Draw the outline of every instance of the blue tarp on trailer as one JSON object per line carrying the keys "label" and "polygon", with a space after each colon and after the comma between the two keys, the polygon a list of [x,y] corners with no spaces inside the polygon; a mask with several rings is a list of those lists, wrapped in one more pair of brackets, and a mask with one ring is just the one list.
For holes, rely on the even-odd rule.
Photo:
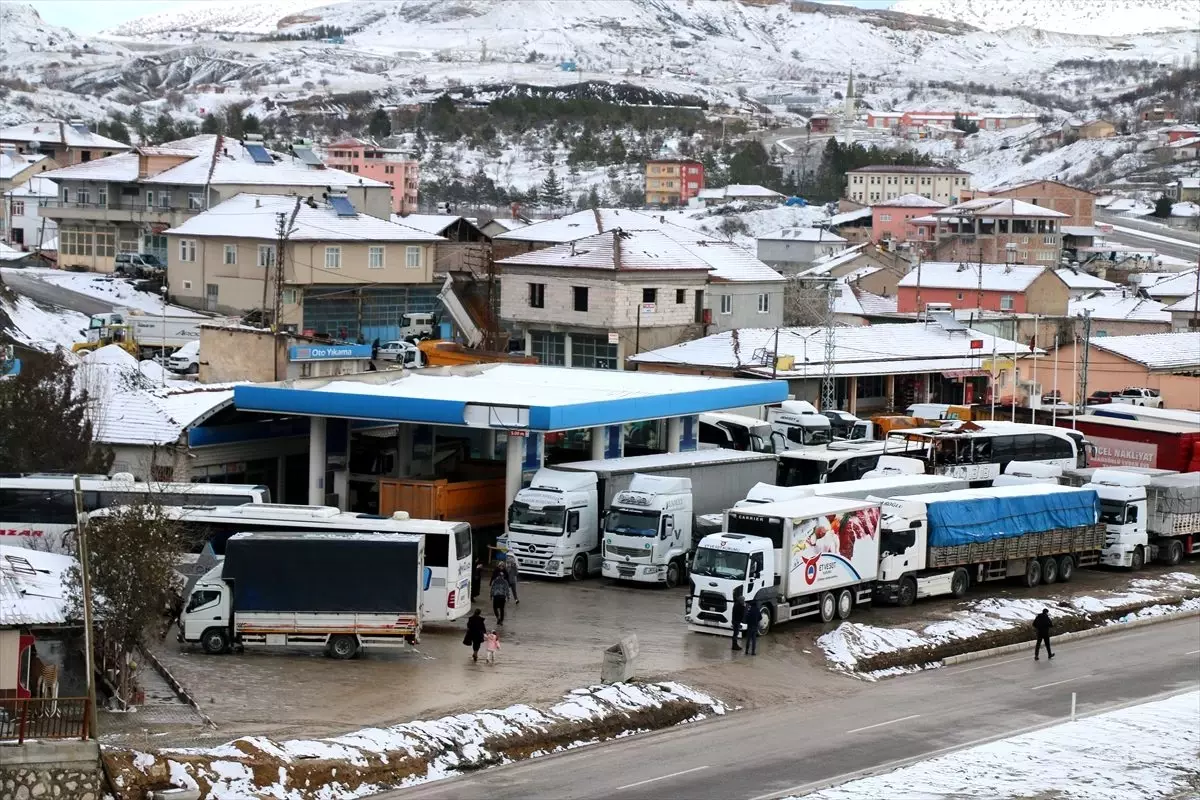
{"label": "blue tarp on trailer", "polygon": [[967,498],[928,502],[929,544],[934,547],[948,547],[1022,536],[1031,533],[1093,525],[1100,520],[1100,501],[1095,491],[1080,489],[1047,493]]}

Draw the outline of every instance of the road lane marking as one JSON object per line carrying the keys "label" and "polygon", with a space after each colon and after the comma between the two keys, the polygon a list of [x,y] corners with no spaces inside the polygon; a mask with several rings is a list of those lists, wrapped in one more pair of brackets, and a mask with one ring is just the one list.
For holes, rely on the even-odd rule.
{"label": "road lane marking", "polygon": [[1190,651],[1184,654],[1186,656],[1197,654],[1200,654],[1200,649]]}
{"label": "road lane marking", "polygon": [[1026,656],[1025,657],[1017,658],[1000,661],[979,666],[957,670],[954,672],[966,672],[990,668],[995,666],[1027,660]]}
{"label": "road lane marking", "polygon": [[662,776],[641,781],[618,787],[615,791],[620,791],[652,783],[659,781],[692,773],[707,769],[707,765],[681,771]]}
{"label": "road lane marking", "polygon": [[1082,679],[1091,676],[1091,674],[1074,677],[1058,681],[1037,686],[1030,687],[1030,690],[1036,690],[1051,687]]}
{"label": "road lane marking", "polygon": [[918,718],[920,714],[915,714],[901,718],[862,727],[847,731],[846,734],[851,734],[885,726],[913,719]]}

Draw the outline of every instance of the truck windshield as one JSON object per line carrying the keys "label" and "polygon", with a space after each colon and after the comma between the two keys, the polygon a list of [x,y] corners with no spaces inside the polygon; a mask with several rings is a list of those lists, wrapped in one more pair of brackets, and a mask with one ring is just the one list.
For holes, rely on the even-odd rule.
{"label": "truck windshield", "polygon": [[738,580],[745,580],[749,555],[719,549],[702,547],[697,549],[693,563],[692,570],[694,574],[725,579]]}
{"label": "truck windshield", "polygon": [[605,532],[626,535],[649,537],[657,536],[660,511],[645,511],[625,509],[615,509],[610,511],[606,518]]}
{"label": "truck windshield", "polygon": [[791,442],[803,445],[818,445],[827,444],[832,441],[832,433],[829,427],[812,428],[797,426],[788,426],[787,437]]}
{"label": "truck windshield", "polygon": [[526,503],[514,501],[509,508],[508,522],[511,528],[526,529],[534,528],[558,534],[564,532],[566,512],[565,506],[547,506],[540,508],[532,508]]}
{"label": "truck windshield", "polygon": [[1123,501],[1101,499],[1101,521],[1106,524],[1121,525],[1125,524],[1126,520],[1126,505]]}

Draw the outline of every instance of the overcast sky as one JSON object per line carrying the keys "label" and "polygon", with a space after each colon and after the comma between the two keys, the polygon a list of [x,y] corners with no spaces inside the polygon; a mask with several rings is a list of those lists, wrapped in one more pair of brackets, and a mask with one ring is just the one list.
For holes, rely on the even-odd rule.
{"label": "overcast sky", "polygon": [[[192,4],[201,5],[216,2],[227,5],[230,0],[24,0],[35,7],[44,20],[52,24],[67,27],[80,34],[93,34],[139,17]],[[862,7],[885,8],[896,0],[827,0]],[[0,0],[7,3],[13,0]],[[574,0],[561,0],[568,3]]]}

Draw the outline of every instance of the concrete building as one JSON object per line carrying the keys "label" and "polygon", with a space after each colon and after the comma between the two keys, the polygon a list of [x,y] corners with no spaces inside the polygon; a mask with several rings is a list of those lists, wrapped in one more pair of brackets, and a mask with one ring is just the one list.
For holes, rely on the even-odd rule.
{"label": "concrete building", "polygon": [[149,253],[167,262],[166,231],[226,200],[243,193],[310,196],[320,201],[327,192],[345,192],[358,211],[387,221],[390,213],[391,189],[384,183],[308,162],[296,156],[270,152],[252,140],[241,141],[216,135],[200,135],[154,147],[147,147],[43,173],[58,183],[61,197],[45,205],[41,212],[59,225],[59,264],[65,266],[111,273],[117,252]]}
{"label": "concrete building", "polygon": [[1154,273],[1144,272],[1131,277],[1130,282],[1152,299],[1167,304],[1173,304],[1187,297],[1194,295],[1200,286],[1198,280],[1197,269],[1190,269],[1175,273]]}
{"label": "concrete building", "polygon": [[105,158],[131,149],[131,146],[89,131],[86,121],[76,119],[68,121],[41,121],[25,123],[0,129],[0,145],[12,144],[19,153],[44,155],[52,159],[57,166],[64,167]]}
{"label": "concrete building", "polygon": [[58,166],[54,160],[40,153],[27,154],[18,152],[13,144],[0,144],[0,192],[5,192],[11,189],[24,184],[32,177],[42,172],[53,169]]}
{"label": "concrete building", "polygon": [[384,183],[391,187],[392,211],[402,215],[417,212],[419,199],[419,162],[403,150],[382,147],[373,141],[350,137],[331,143],[323,149],[324,161],[328,166]]}
{"label": "concrete building", "polygon": [[1017,266],[993,263],[923,262],[903,277],[898,284],[898,311],[902,313],[920,313],[932,304],[947,305],[952,309],[980,309],[999,312],[1040,314],[1047,316],[1062,316],[1067,313],[1069,291],[1066,285],[1051,269],[1041,266]]}
{"label": "concrete building", "polygon": [[627,230],[667,230],[681,232],[688,230],[666,220],[665,216],[623,209],[607,208],[598,208],[581,211],[551,219],[533,221],[526,225],[516,226],[493,236],[493,255],[498,261],[511,256],[577,240],[616,229]]}
{"label": "concrete building", "polygon": [[58,187],[53,181],[36,175],[22,184],[4,192],[0,209],[0,239],[16,248],[34,250],[57,250],[57,227],[54,221],[41,214],[42,206],[58,198]]}
{"label": "concrete building", "polygon": [[647,161],[645,168],[645,201],[647,206],[673,206],[686,205],[690,199],[697,196],[705,187],[704,165],[698,161],[687,159],[656,159]]}
{"label": "concrete building", "polygon": [[1067,218],[1062,221],[1063,225],[1087,228],[1094,226],[1095,216],[1095,201],[1097,197],[1094,193],[1059,181],[1047,180],[1037,180],[993,187],[988,189],[974,190],[965,193],[963,200],[969,200],[979,198],[997,198],[1014,199],[1067,214]]}
{"label": "concrete building", "polygon": [[944,204],[916,193],[912,193],[872,204],[872,240],[876,242],[886,241],[899,242],[906,242],[917,238],[917,228],[912,224],[912,220],[929,214],[934,210],[943,208]]}
{"label": "concrete building", "polygon": [[[1118,391],[1127,387],[1142,387],[1159,390],[1165,408],[1200,410],[1200,331],[1177,332],[1124,336],[1094,336],[1088,340],[1088,366],[1086,394],[1101,390]],[[1061,356],[1071,364],[1071,345],[1063,345]]]}
{"label": "concrete building", "polygon": [[367,372],[373,347],[369,344],[333,343],[293,334],[278,335],[268,330],[242,326],[230,327],[201,325],[199,344],[201,354],[199,380],[201,384],[244,382],[266,382],[314,377],[332,377]]}
{"label": "concrete building", "polygon": [[476,275],[486,274],[486,269],[490,238],[472,220],[455,215],[412,214],[404,215],[392,214],[392,222],[442,237],[446,241],[438,243],[435,249],[434,275],[444,275],[450,272],[469,272]]}
{"label": "concrete building", "polygon": [[1195,202],[1200,201],[1200,176],[1182,177],[1176,181],[1175,190],[1173,194],[1174,198],[1180,202]]}
{"label": "concrete building", "polygon": [[979,198],[954,205],[913,220],[912,224],[927,227],[930,244],[928,251],[932,258],[941,261],[966,261],[990,263],[1038,264],[1056,268],[1061,260],[1062,240],[1060,227],[1067,214],[1015,199]]}
{"label": "concrete building", "polygon": [[1194,294],[1177,301],[1165,308],[1171,315],[1172,331],[1179,331],[1200,330],[1200,304],[1198,300],[1199,294]]}
{"label": "concrete building", "polygon": [[289,222],[289,234],[282,250],[283,270],[281,325],[289,331],[325,334],[340,340],[396,338],[403,312],[431,312],[435,309],[437,289],[433,275],[435,248],[444,238],[356,211],[352,203],[342,197],[339,206],[330,202],[275,195],[240,194],[168,230],[168,279],[173,299],[185,305],[219,313],[242,313],[265,306],[272,307],[278,250],[277,225],[281,217]]}
{"label": "concrete building", "polygon": [[1092,119],[1090,120],[1068,120],[1063,126],[1062,131],[1064,138],[1071,137],[1079,139],[1090,139],[1109,138],[1116,135],[1116,127],[1112,122],[1102,119]]}
{"label": "concrete building", "polygon": [[847,246],[848,240],[837,234],[821,228],[785,228],[757,239],[757,256],[760,261],[786,274],[794,274],[810,266],[819,259],[842,252]]}
{"label": "concrete building", "polygon": [[852,201],[869,205],[884,201],[893,200],[903,195],[914,194],[949,205],[959,202],[965,190],[970,188],[971,173],[954,167],[926,166],[873,165],[852,170],[847,173],[846,197]]}

